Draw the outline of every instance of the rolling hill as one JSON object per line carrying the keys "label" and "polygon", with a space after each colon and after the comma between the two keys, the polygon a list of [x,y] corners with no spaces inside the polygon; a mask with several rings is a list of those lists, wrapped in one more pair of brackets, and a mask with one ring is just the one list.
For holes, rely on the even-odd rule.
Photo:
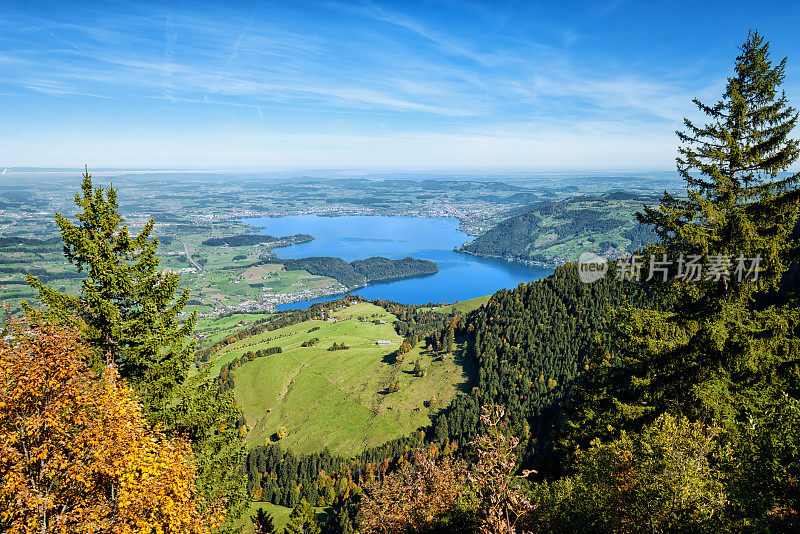
{"label": "rolling hill", "polygon": [[635,220],[635,213],[645,205],[657,203],[657,196],[616,192],[595,196],[580,196],[553,202],[540,202],[512,211],[512,215],[472,241],[463,244],[459,251],[485,257],[493,257],[553,267],[571,261],[576,261],[581,253],[587,251],[613,256],[635,252],[641,248],[654,237]]}
{"label": "rolling hill", "polygon": [[[247,362],[235,371],[235,395],[250,429],[247,440],[250,448],[276,439],[275,433],[283,426],[287,432],[279,443],[299,453],[318,452],[326,447],[334,454],[350,456],[362,450],[408,434],[417,428],[431,424],[430,416],[448,404],[469,378],[465,368],[451,357],[442,359],[416,347],[396,364],[394,354],[402,341],[392,325],[396,317],[379,306],[361,302],[338,310],[327,320],[316,319],[305,321],[243,339],[225,348],[216,361],[214,371],[247,352],[281,346],[282,352]],[[424,377],[415,376],[413,369],[418,360],[427,373]],[[400,392],[388,393],[388,387],[399,380]],[[334,343],[347,345],[345,350],[328,350]],[[313,338],[319,338],[313,346],[300,346]],[[389,341],[392,345],[376,345],[377,340]],[[431,406],[426,405],[435,395],[437,401]]]}

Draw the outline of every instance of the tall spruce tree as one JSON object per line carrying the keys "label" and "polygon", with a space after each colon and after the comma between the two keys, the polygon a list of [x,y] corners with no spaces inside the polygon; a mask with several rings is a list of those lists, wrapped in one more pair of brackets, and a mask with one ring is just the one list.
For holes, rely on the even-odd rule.
{"label": "tall spruce tree", "polygon": [[[711,120],[701,127],[686,119],[676,165],[687,186],[687,196],[665,195],[658,207],[646,208],[638,220],[653,227],[661,242],[647,247],[654,260],[683,258],[674,266],[668,283],[650,283],[655,306],[618,308],[613,314],[614,334],[597,343],[597,356],[583,375],[561,445],[574,461],[593,439],[617,445],[633,433],[647,434],[662,414],[679,415],[699,424],[720,427],[719,448],[711,453],[714,478],[724,481],[725,521],[731,531],[790,532],[800,528],[800,449],[797,445],[800,414],[800,304],[796,286],[785,274],[799,267],[797,235],[800,175],[786,172],[799,158],[798,142],[789,137],[799,117],[780,88],[785,76],[786,60],[771,62],[768,43],[756,32],[748,34],[721,99],[713,105],[694,102]],[[689,274],[687,265],[693,255],[706,271],[699,276]],[[738,267],[756,267],[751,258],[759,258],[757,272],[739,278]]]}
{"label": "tall spruce tree", "polygon": [[[661,242],[650,246],[648,251],[658,261],[666,254],[673,260],[684,259],[673,266],[672,283],[663,285],[664,294],[658,309],[625,308],[616,312],[617,335],[600,349],[596,363],[585,375],[571,435],[584,444],[593,437],[613,438],[623,429],[638,430],[666,411],[721,425],[733,441],[742,429],[742,422],[763,413],[786,392],[795,397],[798,385],[798,295],[780,282],[799,252],[793,232],[798,219],[798,175],[784,172],[799,158],[798,142],[789,137],[799,117],[780,88],[785,78],[786,59],[775,64],[770,60],[769,45],[757,32],[751,32],[742,46],[722,98],[713,106],[693,101],[711,120],[701,127],[685,119],[685,130],[677,133],[682,143],[676,165],[688,188],[686,197],[665,194],[659,206],[645,209],[638,220],[653,227]],[[687,261],[694,255],[706,269],[701,277],[687,276]],[[779,305],[762,298],[768,290],[783,291]],[[727,263],[728,275],[710,275],[709,266]],[[754,272],[739,279],[740,267]]]}
{"label": "tall spruce tree", "polygon": [[757,292],[776,285],[799,249],[791,237],[797,218],[800,174],[784,173],[799,157],[798,141],[789,137],[799,118],[780,87],[785,78],[786,57],[774,66],[770,58],[769,45],[757,32],[750,32],[736,60],[733,77],[729,78],[722,99],[710,106],[695,99],[694,104],[712,120],[700,127],[684,118],[685,130],[676,132],[681,143],[676,168],[687,184],[687,198],[678,198],[666,192],[658,208],[647,207],[638,217],[641,223],[650,225],[662,241],[653,251],[686,255],[699,254],[707,261],[711,255],[760,256],[758,280],[739,281],[723,279],[717,283],[695,285],[699,291],[728,301],[747,302]]}
{"label": "tall spruce tree", "polygon": [[196,312],[181,322],[179,314],[185,306],[189,295],[188,289],[177,295],[179,280],[178,274],[158,269],[157,238],[150,238],[155,222],[151,219],[135,237],[131,236],[127,225],[118,208],[117,193],[114,188],[94,187],[88,170],[83,174],[82,193],[75,194],[75,204],[83,211],[76,214],[77,226],[59,213],[55,213],[56,223],[61,231],[64,256],[80,271],[88,271],[79,295],[75,295],[58,291],[41,283],[37,277],[28,274],[28,283],[36,290],[49,315],[62,321],[78,320],[84,338],[93,348],[97,364],[102,364],[107,357],[118,366],[120,375],[132,385],[150,416],[162,410],[170,402],[173,390],[186,379],[194,351],[194,342],[187,342],[195,324]]}
{"label": "tall spruce tree", "polygon": [[38,291],[44,310],[35,310],[26,304],[28,310],[64,324],[77,321],[84,338],[93,349],[93,364],[101,366],[108,360],[117,365],[120,374],[134,389],[151,424],[158,425],[168,435],[190,438],[197,466],[197,487],[210,503],[222,498],[226,501],[230,520],[217,530],[221,532],[234,532],[233,519],[240,517],[247,505],[246,482],[241,466],[244,450],[237,426],[238,411],[231,391],[220,393],[210,374],[210,367],[191,377],[188,372],[196,344],[186,339],[191,335],[196,317],[194,312],[183,320],[179,316],[188,299],[188,289],[178,294],[179,280],[178,274],[158,269],[160,260],[157,254],[158,238],[150,238],[155,221],[149,220],[135,237],[131,237],[125,220],[120,213],[115,189],[94,186],[88,170],[84,174],[80,193],[75,195],[75,204],[83,210],[76,215],[77,225],[56,212],[56,222],[61,231],[65,257],[81,271],[86,270],[87,276],[78,295],[60,292],[29,275],[28,283]]}

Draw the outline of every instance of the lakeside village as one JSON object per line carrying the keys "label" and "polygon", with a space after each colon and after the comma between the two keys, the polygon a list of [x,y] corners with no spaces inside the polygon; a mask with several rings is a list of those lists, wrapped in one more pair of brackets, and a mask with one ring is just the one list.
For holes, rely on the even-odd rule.
{"label": "lakeside village", "polygon": [[[198,317],[217,317],[224,314],[233,313],[274,312],[279,305],[331,296],[346,294],[350,288],[338,282],[322,287],[311,287],[297,288],[305,284],[297,282],[291,285],[295,286],[295,291],[290,293],[271,293],[267,287],[262,288],[263,294],[260,299],[250,299],[231,305],[227,305],[215,300],[201,296],[196,296],[192,298],[213,302],[212,309],[208,312],[198,313]],[[179,274],[197,274],[197,270],[193,268],[172,269]],[[240,283],[242,280],[232,280],[228,283]],[[189,315],[189,311],[184,310],[180,315]]]}
{"label": "lakeside village", "polygon": [[225,209],[211,215],[211,223],[232,220],[243,220],[253,218],[315,215],[324,217],[392,215],[428,218],[456,218],[459,222],[459,230],[470,236],[475,237],[488,230],[501,218],[507,209],[506,205],[484,202],[465,205],[455,202],[440,200],[429,200],[424,203],[409,206],[401,212],[387,212],[382,206],[356,205],[337,203],[305,206],[301,209],[276,209],[266,211],[262,209],[234,208]]}

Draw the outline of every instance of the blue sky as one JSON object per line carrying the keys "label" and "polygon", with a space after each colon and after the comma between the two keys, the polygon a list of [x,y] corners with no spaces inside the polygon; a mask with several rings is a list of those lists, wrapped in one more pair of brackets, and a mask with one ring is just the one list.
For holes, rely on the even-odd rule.
{"label": "blue sky", "polygon": [[674,133],[683,116],[697,117],[690,101],[694,96],[713,101],[720,93],[748,28],[758,28],[772,43],[774,57],[789,56],[787,96],[800,106],[800,6],[791,2],[693,2],[651,1],[547,2],[242,2],[234,3],[59,2],[48,3],[0,1],[0,166],[70,166],[217,169],[505,169],[512,170],[672,169],[676,146]]}

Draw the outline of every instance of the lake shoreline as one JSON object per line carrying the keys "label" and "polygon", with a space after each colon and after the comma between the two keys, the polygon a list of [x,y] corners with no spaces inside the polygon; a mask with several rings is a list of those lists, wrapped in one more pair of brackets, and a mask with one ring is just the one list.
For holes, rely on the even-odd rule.
{"label": "lake shoreline", "polygon": [[459,247],[454,249],[455,252],[471,255],[477,257],[494,259],[506,261],[510,263],[514,263],[543,268],[554,269],[569,262],[566,261],[562,262],[542,262],[540,261],[523,259],[518,257],[500,257],[502,256],[473,252]]}
{"label": "lake shoreline", "polygon": [[[503,258],[484,258],[471,254],[463,254],[456,250],[467,240],[457,217],[432,217],[388,215],[327,216],[311,215],[242,219],[242,223],[258,229],[259,233],[274,235],[291,235],[301,233],[316,236],[313,241],[282,249],[281,258],[298,259],[313,257],[341,258],[345,263],[372,257],[399,259],[408,257],[430,261],[438,265],[439,269],[435,274],[424,273],[420,276],[381,279],[360,287],[348,286],[348,292],[370,299],[390,300],[410,304],[424,304],[430,302],[451,303],[489,294],[550,275],[554,271],[549,266],[518,262],[510,262]],[[335,296],[331,294],[327,298],[299,300],[280,304],[276,309],[299,308]]]}

